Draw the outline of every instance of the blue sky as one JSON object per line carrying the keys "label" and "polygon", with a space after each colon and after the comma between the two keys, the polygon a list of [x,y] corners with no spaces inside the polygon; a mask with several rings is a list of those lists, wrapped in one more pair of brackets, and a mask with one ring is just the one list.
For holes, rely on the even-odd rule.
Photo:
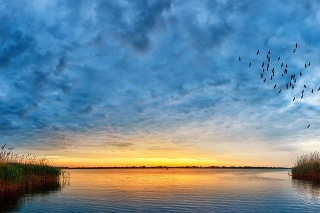
{"label": "blue sky", "polygon": [[[304,153],[316,151],[320,144],[320,128],[319,114],[320,92],[316,91],[320,84],[319,60],[320,40],[320,4],[316,1],[222,1],[163,0],[137,1],[59,1],[36,0],[32,1],[0,1],[0,144],[7,144],[22,153],[30,152],[34,154],[52,156],[62,159],[91,158],[102,161],[107,155],[109,159],[126,158],[124,153],[139,159],[152,157],[174,159],[205,159],[220,164],[291,166],[291,160]],[[266,71],[261,79],[262,62],[267,63],[267,53],[270,49],[270,68],[275,67],[275,78],[270,81],[271,71]],[[295,89],[286,89],[285,84],[291,81],[289,75],[296,73]],[[283,69],[279,67],[282,62],[288,65],[288,75],[282,77]],[[303,85],[307,86],[303,99],[300,98]],[[299,46],[293,54],[296,42]],[[310,61],[310,67],[303,68]]]}

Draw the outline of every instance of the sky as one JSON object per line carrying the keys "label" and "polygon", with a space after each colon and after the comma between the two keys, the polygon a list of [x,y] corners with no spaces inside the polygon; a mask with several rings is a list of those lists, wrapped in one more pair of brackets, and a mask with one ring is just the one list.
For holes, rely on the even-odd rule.
{"label": "sky", "polygon": [[[303,154],[319,151],[320,139],[320,91],[316,91],[320,85],[319,59],[320,45],[320,1],[270,0],[229,0],[160,0],[84,0],[74,1],[30,0],[22,1],[2,0],[0,7],[0,143],[14,148],[15,153],[50,157],[57,165],[72,166],[149,166],[160,165],[175,166],[179,165],[218,166],[293,166],[293,160]],[[294,88],[285,89],[292,74],[296,74]],[[270,68],[266,72],[267,54],[270,59]],[[271,68],[276,70],[271,81]],[[282,76],[286,63],[288,72]],[[303,88],[305,96],[301,99]]]}

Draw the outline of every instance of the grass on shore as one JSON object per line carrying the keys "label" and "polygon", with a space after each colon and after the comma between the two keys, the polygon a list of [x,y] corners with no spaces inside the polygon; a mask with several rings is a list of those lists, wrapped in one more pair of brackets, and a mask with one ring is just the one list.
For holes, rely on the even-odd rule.
{"label": "grass on shore", "polygon": [[319,152],[315,152],[308,155],[309,154],[306,154],[300,157],[298,157],[293,168],[292,169],[292,177],[297,179],[316,180],[320,180],[320,154]]}
{"label": "grass on shore", "polygon": [[50,182],[59,182],[60,176],[62,173],[61,169],[50,165],[50,159],[43,157],[38,157],[30,155],[31,154],[21,156],[13,153],[12,148],[6,149],[5,145],[2,145],[0,151],[0,192],[19,190],[28,191],[30,188],[48,184]]}

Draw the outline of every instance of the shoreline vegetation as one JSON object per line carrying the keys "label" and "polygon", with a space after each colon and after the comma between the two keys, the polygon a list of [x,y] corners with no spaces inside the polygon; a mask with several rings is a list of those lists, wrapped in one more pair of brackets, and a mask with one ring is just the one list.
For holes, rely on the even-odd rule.
{"label": "shoreline vegetation", "polygon": [[316,181],[320,181],[320,153],[318,152],[314,152],[314,153],[302,155],[301,157],[298,157],[293,168],[292,169],[292,177],[295,179],[305,180]]}
{"label": "shoreline vegetation", "polygon": [[4,193],[31,193],[35,190],[39,190],[47,188],[50,186],[56,186],[60,185],[61,178],[65,175],[61,168],[56,167],[50,165],[50,159],[43,157],[32,156],[31,154],[26,155],[22,155],[14,154],[12,151],[13,148],[6,149],[6,145],[2,145],[0,149],[0,195]]}

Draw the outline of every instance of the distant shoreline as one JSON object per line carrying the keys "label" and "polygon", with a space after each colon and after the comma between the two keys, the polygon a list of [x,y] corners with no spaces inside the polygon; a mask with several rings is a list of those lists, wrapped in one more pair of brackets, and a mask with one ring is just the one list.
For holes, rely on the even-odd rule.
{"label": "distant shoreline", "polygon": [[208,167],[202,166],[179,166],[175,167],[169,166],[149,166],[151,167],[145,166],[127,166],[125,167],[60,167],[58,168],[65,169],[290,169],[292,168],[284,167],[263,167],[243,166],[238,166],[240,167],[232,166],[206,166]]}

